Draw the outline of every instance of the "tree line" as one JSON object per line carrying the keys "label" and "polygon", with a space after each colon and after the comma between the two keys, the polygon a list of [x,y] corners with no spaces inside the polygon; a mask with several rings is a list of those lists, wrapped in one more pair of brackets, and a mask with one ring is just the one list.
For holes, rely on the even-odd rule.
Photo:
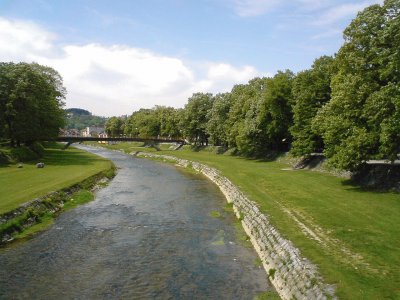
{"label": "tree line", "polygon": [[396,159],[400,149],[400,2],[396,0],[386,0],[383,5],[373,5],[363,9],[344,31],[344,44],[334,57],[324,56],[316,59],[310,69],[295,74],[289,70],[277,72],[274,77],[254,78],[246,84],[235,85],[230,92],[213,95],[208,93],[196,93],[191,96],[183,109],[159,106],[149,109],[141,109],[125,119],[113,117],[106,122],[106,129],[110,135],[128,135],[146,137],[183,137],[198,145],[212,144],[237,149],[238,153],[248,156],[262,156],[272,151],[282,151],[289,150],[294,156],[307,156],[315,152],[323,152],[333,166],[343,169],[353,171],[361,167],[367,159]]}

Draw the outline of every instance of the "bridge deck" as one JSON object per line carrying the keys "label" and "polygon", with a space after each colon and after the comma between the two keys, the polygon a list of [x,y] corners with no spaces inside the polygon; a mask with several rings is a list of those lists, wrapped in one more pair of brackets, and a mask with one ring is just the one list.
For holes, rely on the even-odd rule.
{"label": "bridge deck", "polygon": [[124,141],[143,142],[164,143],[176,143],[183,144],[187,143],[185,141],[181,139],[157,138],[151,138],[129,137],[110,137],[106,138],[102,137],[82,137],[66,136],[63,136],[56,138],[55,141],[73,143],[77,142],[92,141]]}

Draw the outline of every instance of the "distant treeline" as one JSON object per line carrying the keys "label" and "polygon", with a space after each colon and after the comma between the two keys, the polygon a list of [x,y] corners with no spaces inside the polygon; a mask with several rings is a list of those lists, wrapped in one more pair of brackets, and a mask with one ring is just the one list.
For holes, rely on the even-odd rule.
{"label": "distant treeline", "polygon": [[386,0],[383,5],[372,5],[361,12],[344,31],[344,44],[334,57],[323,56],[317,59],[310,69],[295,74],[288,70],[278,72],[274,77],[255,78],[244,84],[234,86],[231,92],[214,95],[206,93],[194,93],[183,109],[157,106],[152,109],[142,109],[125,118],[111,117],[106,124],[106,130],[112,135],[183,137],[196,144],[214,144],[237,149],[238,153],[248,156],[262,156],[272,151],[290,150],[294,156],[307,156],[314,152],[323,152],[333,166],[350,171],[356,170],[368,159],[395,159],[400,150],[400,2],[396,0]]}
{"label": "distant treeline", "polygon": [[87,127],[93,126],[96,127],[104,127],[107,120],[107,118],[105,117],[98,116],[92,115],[92,113],[86,110],[78,108],[70,108],[65,110],[66,114],[66,121],[65,128],[68,129],[76,129],[81,130]]}

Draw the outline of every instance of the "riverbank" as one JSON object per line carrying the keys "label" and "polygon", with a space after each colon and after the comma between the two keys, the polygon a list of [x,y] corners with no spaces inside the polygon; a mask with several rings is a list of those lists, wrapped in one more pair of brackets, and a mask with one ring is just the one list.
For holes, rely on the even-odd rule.
{"label": "riverbank", "polygon": [[328,285],[324,283],[315,266],[310,262],[300,255],[299,251],[290,241],[285,239],[272,225],[265,214],[262,214],[254,202],[250,201],[242,192],[217,170],[206,165],[184,159],[180,159],[172,156],[141,152],[137,152],[133,154],[139,157],[160,159],[164,161],[173,162],[182,167],[192,169],[204,175],[210,180],[217,185],[225,196],[228,203],[232,203],[234,212],[244,228],[260,258],[263,266],[271,282],[282,299],[330,299],[335,298],[334,293],[334,287]]}
{"label": "riverbank", "polygon": [[[350,184],[346,179],[322,173],[304,170],[293,170],[283,161],[261,161],[226,155],[218,155],[211,151],[204,150],[196,152],[187,149],[176,151],[169,150],[169,145],[163,145],[157,154],[171,155],[184,159],[200,162],[217,169],[245,194],[251,200],[257,204],[261,212],[269,216],[269,222],[287,239],[300,249],[302,255],[318,266],[318,270],[326,282],[336,286],[336,295],[341,299],[378,299],[382,298],[395,299],[399,298],[400,258],[397,254],[400,247],[400,241],[395,237],[400,236],[400,201],[398,194],[388,192],[384,193],[372,192]],[[121,144],[108,147],[117,150],[122,150],[128,153],[139,151],[157,152],[153,149],[145,148],[133,143]]]}
{"label": "riverbank", "polygon": [[44,168],[36,168],[36,161],[27,162],[22,165],[9,163],[1,165],[0,172],[0,245],[16,239],[25,238],[41,230],[50,224],[56,216],[62,212],[92,200],[94,197],[92,192],[98,187],[105,184],[115,173],[115,168],[111,162],[107,160],[81,150],[72,148],[64,151],[62,145],[50,144],[45,150],[45,156],[39,160],[45,164]]}

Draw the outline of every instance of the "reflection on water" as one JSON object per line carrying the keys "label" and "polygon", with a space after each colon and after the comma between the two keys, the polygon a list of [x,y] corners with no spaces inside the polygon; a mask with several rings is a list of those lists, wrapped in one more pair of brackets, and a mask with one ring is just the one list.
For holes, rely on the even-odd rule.
{"label": "reflection on water", "polygon": [[[214,185],[200,177],[181,173],[173,167],[104,150],[92,149],[91,151],[113,160],[120,170],[110,185],[98,193],[95,201],[61,215],[52,227],[26,243],[15,244],[0,250],[0,298],[27,299],[102,299],[106,298],[143,299],[253,299],[256,294],[269,289],[265,272],[254,264],[256,255],[254,251],[239,244],[235,239],[234,219],[232,214],[224,212],[225,199]],[[210,217],[212,211],[220,211],[221,217]]]}

